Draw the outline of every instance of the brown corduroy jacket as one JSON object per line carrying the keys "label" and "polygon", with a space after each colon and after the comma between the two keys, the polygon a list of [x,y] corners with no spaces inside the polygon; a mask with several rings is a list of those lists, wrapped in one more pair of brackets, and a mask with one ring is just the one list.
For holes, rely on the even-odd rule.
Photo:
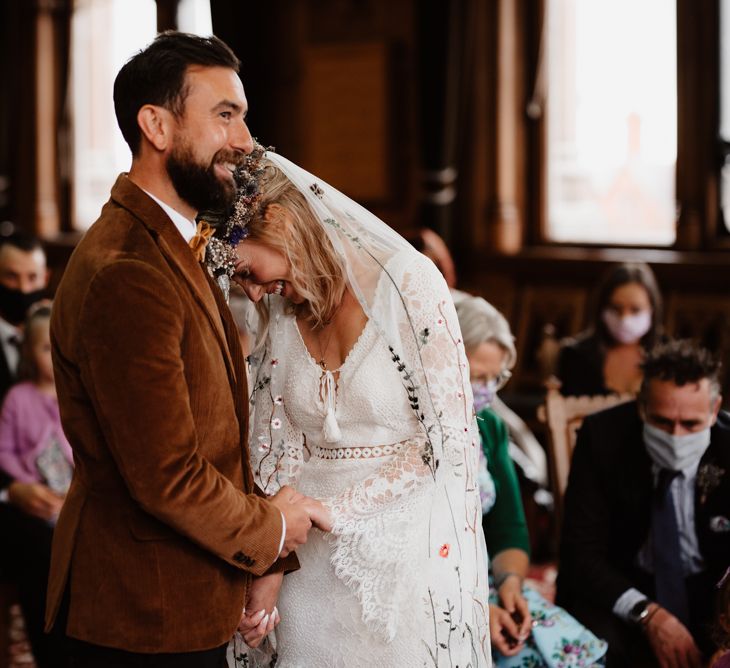
{"label": "brown corduroy jacket", "polygon": [[281,514],[254,485],[249,464],[247,437],[247,391],[244,363],[234,322],[221,294],[163,210],[125,175],[119,177],[99,218],[74,251],[55,297],[51,327],[54,369],[63,426],[75,454],[75,475],[55,531],[48,594],[47,627],[54,625],[66,587],[70,595],[66,634],[88,642],[142,653],[189,652],[225,644],[236,628],[252,576],[295,566],[296,558],[276,561],[282,530]]}

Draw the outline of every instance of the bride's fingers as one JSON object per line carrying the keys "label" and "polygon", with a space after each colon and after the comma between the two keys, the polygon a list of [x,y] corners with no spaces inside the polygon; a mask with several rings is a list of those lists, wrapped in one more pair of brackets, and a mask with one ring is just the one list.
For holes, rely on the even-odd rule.
{"label": "bride's fingers", "polygon": [[275,611],[270,614],[269,619],[266,630],[266,634],[268,635],[268,633],[272,632],[277,624],[276,616]]}
{"label": "bride's fingers", "polygon": [[245,614],[245,609],[239,624],[239,631],[243,634],[250,632],[258,626],[265,615],[265,611],[263,609],[256,613],[251,615]]}
{"label": "bride's fingers", "polygon": [[253,629],[248,632],[243,634],[243,637],[246,644],[253,648],[257,647],[269,631],[268,627],[271,615],[264,615],[259,624]]}
{"label": "bride's fingers", "polygon": [[311,522],[321,530],[327,532],[331,531],[332,527],[332,521],[330,513],[326,506],[319,501],[314,499],[308,499],[305,503],[305,507],[310,516]]}

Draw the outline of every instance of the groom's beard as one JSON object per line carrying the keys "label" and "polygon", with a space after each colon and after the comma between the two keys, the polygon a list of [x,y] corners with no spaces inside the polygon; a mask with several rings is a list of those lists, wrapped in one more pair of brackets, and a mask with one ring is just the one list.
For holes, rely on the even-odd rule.
{"label": "groom's beard", "polygon": [[218,151],[207,167],[196,162],[191,150],[186,144],[179,148],[173,149],[166,162],[167,171],[178,195],[186,202],[198,211],[227,210],[232,206],[236,195],[235,185],[231,182],[224,182],[215,173],[215,164],[230,162],[236,164],[241,163],[241,156],[225,150]]}

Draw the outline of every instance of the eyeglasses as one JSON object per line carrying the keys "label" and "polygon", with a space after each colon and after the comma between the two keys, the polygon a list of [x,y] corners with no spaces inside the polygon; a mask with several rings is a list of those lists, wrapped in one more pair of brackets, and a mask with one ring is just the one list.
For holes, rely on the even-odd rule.
{"label": "eyeglasses", "polygon": [[496,390],[498,391],[504,387],[508,383],[512,376],[511,371],[507,369],[503,369],[494,379],[496,384]]}
{"label": "eyeglasses", "polygon": [[512,372],[507,369],[503,369],[499,374],[493,377],[478,377],[472,378],[472,382],[477,381],[481,381],[485,383],[490,381],[494,382],[494,391],[498,391],[502,389],[508,382],[512,376]]}

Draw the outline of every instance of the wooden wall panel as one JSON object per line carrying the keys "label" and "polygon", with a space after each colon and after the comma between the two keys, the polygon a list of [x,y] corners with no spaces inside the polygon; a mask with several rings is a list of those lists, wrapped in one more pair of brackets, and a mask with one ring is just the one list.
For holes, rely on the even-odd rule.
{"label": "wooden wall panel", "polygon": [[332,44],[308,46],[304,49],[302,95],[304,116],[307,120],[304,141],[303,161],[312,172],[358,201],[383,202],[391,197],[389,138],[391,132],[389,118],[391,103],[389,94],[387,45],[382,42],[360,44]]}

